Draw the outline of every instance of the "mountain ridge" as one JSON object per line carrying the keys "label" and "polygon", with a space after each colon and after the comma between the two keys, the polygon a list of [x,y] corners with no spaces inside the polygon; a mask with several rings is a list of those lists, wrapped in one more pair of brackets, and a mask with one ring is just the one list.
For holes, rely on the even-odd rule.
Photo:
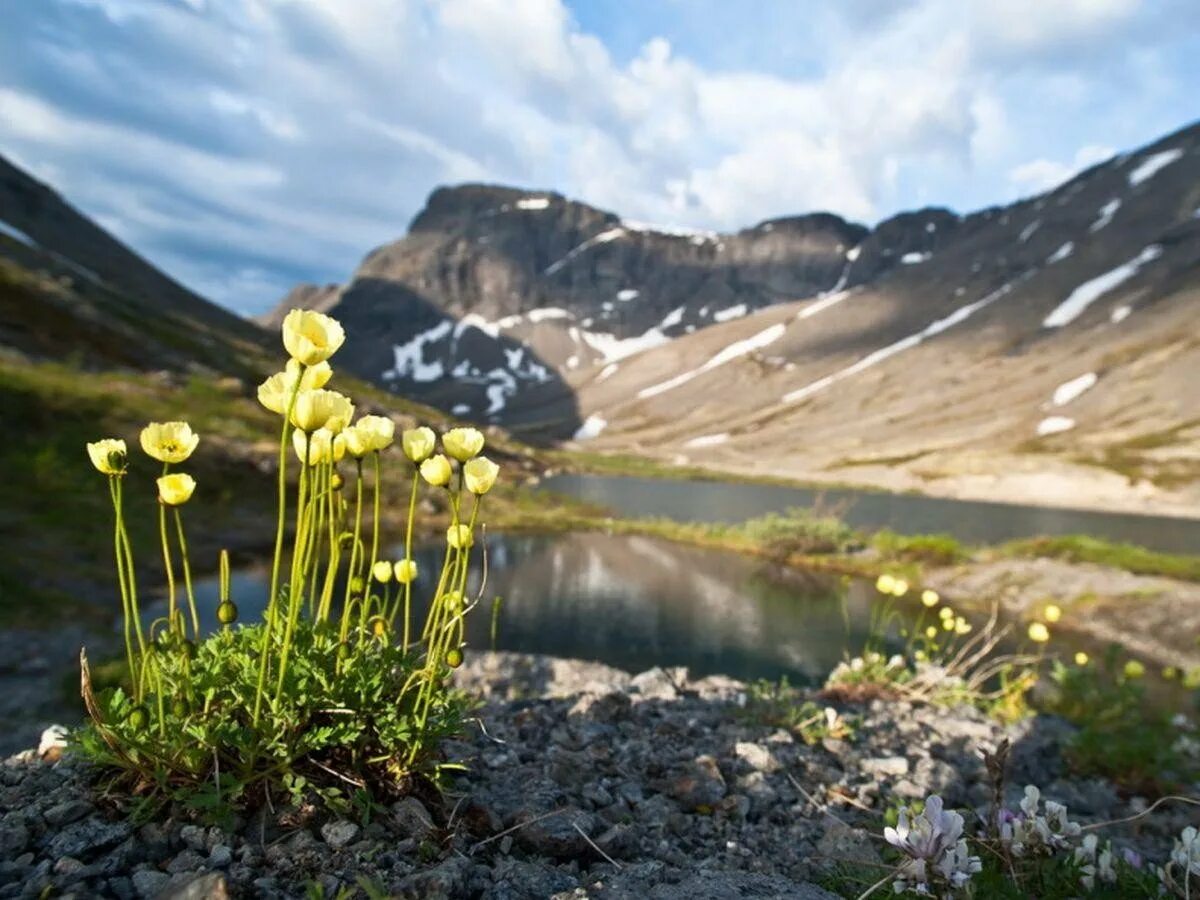
{"label": "mountain ridge", "polygon": [[[697,464],[700,455],[718,468],[820,480],[856,478],[886,486],[978,495],[1013,489],[1023,498],[1097,491],[1113,504],[1199,503],[1200,401],[1172,371],[1200,371],[1188,323],[1200,304],[1200,124],[1191,124],[1148,145],[1091,167],[1045,193],[962,215],[936,206],[887,218],[871,229],[825,214],[780,217],[731,233],[662,233],[556,194],[480,185],[437,189],[407,235],[372,251],[346,286],[320,288],[322,307],[342,317],[363,375],[477,421],[495,421],[546,440],[576,437],[598,451],[638,453]],[[902,424],[925,433],[919,441],[885,418],[870,429],[881,389],[894,397]],[[1064,405],[1046,401],[1058,388],[1090,373],[1098,382]],[[972,393],[962,382],[1004,373],[1000,385]],[[843,403],[843,415],[830,414],[830,394]],[[792,450],[801,434],[818,449]],[[1000,469],[1022,475],[1015,488]],[[752,448],[760,466],[738,457]],[[902,452],[872,449],[875,439]],[[958,409],[956,422],[936,413]]]}

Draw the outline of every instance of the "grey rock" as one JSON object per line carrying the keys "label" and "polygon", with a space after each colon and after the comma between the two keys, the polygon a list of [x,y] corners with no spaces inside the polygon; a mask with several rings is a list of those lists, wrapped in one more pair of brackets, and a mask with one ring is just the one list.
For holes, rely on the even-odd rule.
{"label": "grey rock", "polygon": [[677,685],[686,681],[686,669],[669,669],[655,668],[634,676],[630,683],[630,691],[643,699],[671,700],[678,697],[678,690]]}
{"label": "grey rock", "polygon": [[739,741],[735,745],[735,755],[752,769],[759,772],[774,772],[782,768],[781,764],[769,749],[758,744],[750,742]]}
{"label": "grey rock", "polygon": [[358,825],[346,820],[334,820],[321,826],[321,836],[327,844],[335,849],[343,848],[355,840],[359,833],[360,829]]}
{"label": "grey rock", "polygon": [[125,822],[108,823],[98,818],[92,817],[71,825],[56,834],[49,842],[46,849],[49,855],[55,857],[70,856],[87,859],[95,856],[123,841],[132,832],[129,824]]}
{"label": "grey rock", "polygon": [[30,836],[28,828],[20,821],[13,820],[0,823],[0,857],[11,858],[22,852],[28,844]]}
{"label": "grey rock", "polygon": [[859,828],[852,828],[838,820],[828,818],[826,829],[817,844],[817,851],[823,862],[832,867],[839,863],[857,864],[869,867],[881,867],[882,861],[866,830]]}
{"label": "grey rock", "polygon": [[76,799],[62,802],[48,808],[43,814],[44,819],[51,827],[59,827],[77,821],[85,816],[93,810],[92,804],[86,801]]}
{"label": "grey rock", "polygon": [[631,900],[651,897],[655,900],[762,900],[836,900],[836,895],[814,885],[790,880],[782,877],[740,872],[713,872],[689,875],[673,883],[663,882],[658,872],[646,877],[634,872],[622,872],[600,883],[590,896],[600,900]]}
{"label": "grey rock", "polygon": [[568,808],[561,812],[550,815],[529,810],[517,814],[514,824],[521,825],[515,834],[517,842],[533,853],[556,859],[574,859],[586,855],[595,855],[587,841],[597,825],[592,814],[579,809]]}
{"label": "grey rock", "polygon": [[180,830],[179,837],[188,848],[198,851],[205,848],[205,833],[203,828],[195,825],[185,825]]}
{"label": "grey rock", "polygon": [[167,886],[170,882],[170,876],[166,873],[150,869],[144,869],[133,873],[132,878],[133,887],[139,897],[144,898],[156,898]]}
{"label": "grey rock", "polygon": [[225,878],[222,874],[209,872],[187,880],[181,885],[171,887],[159,894],[157,900],[227,900],[230,896],[228,885]]}
{"label": "grey rock", "polygon": [[414,797],[406,797],[394,804],[391,809],[392,819],[397,829],[401,834],[411,837],[419,842],[426,840],[434,833],[435,827],[431,816],[423,804]]}
{"label": "grey rock", "polygon": [[228,867],[232,862],[233,857],[231,848],[223,844],[216,844],[210,852],[207,864],[212,867],[222,869]]}
{"label": "grey rock", "polygon": [[472,867],[470,861],[454,856],[433,868],[410,875],[397,886],[395,893],[397,897],[414,900],[456,900],[464,895]]}
{"label": "grey rock", "polygon": [[900,756],[889,756],[885,757],[868,758],[861,760],[860,766],[864,772],[876,776],[902,776],[907,774],[909,770],[909,763],[906,757]]}
{"label": "grey rock", "polygon": [[204,862],[204,857],[195,850],[187,849],[177,854],[167,865],[167,871],[174,874],[193,872],[200,868]]}
{"label": "grey rock", "polygon": [[668,786],[668,792],[686,809],[693,810],[705,807],[710,809],[716,806],[725,795],[727,790],[726,783],[714,757],[707,755],[697,757],[689,766],[684,773],[671,780]]}

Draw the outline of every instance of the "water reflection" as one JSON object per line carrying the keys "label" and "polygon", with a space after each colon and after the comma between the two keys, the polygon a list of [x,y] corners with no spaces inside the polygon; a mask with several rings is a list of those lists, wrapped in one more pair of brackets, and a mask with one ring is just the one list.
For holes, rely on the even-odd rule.
{"label": "water reflection", "polygon": [[[689,547],[647,537],[582,533],[554,535],[493,535],[489,540],[488,577],[480,607],[468,616],[467,639],[470,647],[490,647],[491,598],[503,597],[495,645],[499,649],[592,659],[635,672],[656,665],[683,665],[698,674],[722,673],[745,679],[785,675],[804,682],[821,679],[850,649],[857,650],[866,638],[875,594],[864,584],[787,569],[735,554]],[[269,573],[265,566],[234,572],[232,592],[245,620],[255,620],[263,609]],[[414,597],[425,598],[441,560],[439,548],[429,547],[417,553],[421,574]],[[218,589],[214,578],[197,583],[197,600],[204,623],[214,623]],[[471,575],[472,594],[478,590],[482,573],[477,562]],[[413,616],[423,617],[424,605],[419,603]]]}

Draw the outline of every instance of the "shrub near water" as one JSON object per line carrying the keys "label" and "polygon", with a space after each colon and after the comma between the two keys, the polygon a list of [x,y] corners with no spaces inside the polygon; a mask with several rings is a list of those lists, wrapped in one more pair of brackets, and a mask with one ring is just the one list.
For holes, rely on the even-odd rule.
{"label": "shrub near water", "polygon": [[[332,807],[365,806],[406,791],[450,768],[437,757],[440,739],[459,732],[472,704],[447,684],[450,671],[461,664],[468,566],[481,504],[499,469],[481,453],[485,440],[478,430],[458,427],[438,439],[428,427],[405,431],[400,441],[410,487],[404,558],[395,562],[379,557],[383,454],[394,442],[394,423],[384,416],[355,417],[350,399],[325,387],[333,373],[327,361],[344,340],[339,323],[319,313],[295,310],[284,320],[283,339],[290,356],[285,370],[267,379],[258,389],[259,402],[280,416],[276,534],[268,601],[260,622],[241,625],[223,552],[218,623],[202,623],[194,600],[183,513],[196,486],[192,476],[176,469],[190,458],[201,438],[184,422],[152,423],[141,434],[142,449],[163,466],[157,482],[159,543],[167,585],[167,613],[143,629],[133,555],[123,510],[128,464],[125,441],[108,438],[87,445],[92,464],[107,478],[114,511],[113,546],[122,605],[129,688],[93,693],[85,657],[81,679],[90,720],[76,738],[82,753],[109,774],[112,788],[154,803],[176,800],[217,815],[286,793],[315,796]],[[441,571],[424,622],[412,622],[413,585],[418,573],[412,554],[414,516],[421,483],[447,493],[452,517]],[[289,459],[300,461],[295,487],[288,486]]]}

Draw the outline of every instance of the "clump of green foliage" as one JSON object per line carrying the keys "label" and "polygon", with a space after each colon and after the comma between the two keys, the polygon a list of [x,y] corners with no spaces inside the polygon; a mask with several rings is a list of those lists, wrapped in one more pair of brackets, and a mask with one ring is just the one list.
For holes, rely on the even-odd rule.
{"label": "clump of green foliage", "polygon": [[1069,764],[1081,774],[1102,776],[1133,790],[1158,796],[1200,780],[1200,744],[1180,726],[1187,720],[1174,718],[1159,704],[1148,702],[1143,670],[1140,664],[1120,661],[1120,647],[1112,646],[1100,661],[1081,657],[1082,665],[1054,661],[1050,673],[1052,689],[1040,704],[1045,710],[1061,715],[1078,726],[1065,753]]}
{"label": "clump of green foliage", "polygon": [[761,679],[749,685],[744,713],[747,719],[758,724],[786,730],[798,736],[808,744],[814,744],[825,738],[852,739],[855,728],[854,722],[844,717],[833,707],[817,703],[808,692],[791,685],[787,677],[776,681]]}
{"label": "clump of green foliage", "polygon": [[970,557],[970,551],[952,536],[947,534],[904,535],[887,530],[882,530],[872,535],[871,544],[884,558],[895,563],[913,563],[939,566],[952,565],[967,561]]}
{"label": "clump of green foliage", "polygon": [[[1013,721],[1029,714],[1026,696],[1036,681],[1037,656],[1022,652],[997,652],[1012,628],[1000,624],[996,608],[983,623],[972,623],[931,589],[915,592],[903,578],[884,573],[876,582],[876,590],[890,600],[874,613],[861,654],[840,663],[827,678],[825,695],[852,702],[881,697],[898,697],[945,706],[972,705],[1002,721]],[[895,605],[910,597],[917,603],[916,616],[903,617]],[[890,633],[895,632],[904,643],[898,652],[887,653]]]}
{"label": "clump of green foliage", "polygon": [[745,536],[771,554],[783,558],[796,554],[808,555],[845,553],[860,548],[863,542],[859,534],[835,515],[803,508],[789,508],[784,514],[772,513],[746,521],[739,528]]}
{"label": "clump of green foliage", "polygon": [[[201,439],[186,422],[151,423],[140,434],[141,449],[163,465],[158,485],[158,537],[167,586],[167,613],[144,628],[124,499],[128,469],[125,441],[109,438],[87,444],[92,463],[107,479],[114,516],[112,542],[123,609],[127,685],[94,692],[85,657],[81,685],[91,720],[75,738],[82,754],[107,772],[110,788],[150,806],[175,800],[214,818],[282,794],[313,797],[333,807],[366,806],[432,781],[451,766],[440,759],[439,742],[461,730],[473,704],[449,684],[450,671],[462,664],[467,577],[482,500],[497,479],[498,467],[481,454],[485,437],[473,428],[450,429],[440,440],[429,427],[404,431],[400,441],[410,489],[403,558],[394,562],[380,557],[384,451],[394,443],[394,423],[382,415],[355,416],[350,398],[323,388],[333,374],[326,360],[345,339],[340,324],[323,314],[295,310],[285,319],[282,337],[291,357],[285,370],[267,379],[258,390],[260,404],[280,416],[275,549],[266,608],[260,623],[238,625],[239,611],[230,591],[228,556],[222,552],[217,634],[201,618],[194,598],[183,510],[197,487],[192,474],[172,468],[188,462]],[[443,563],[423,624],[412,621],[413,587],[419,573],[412,554],[415,512],[422,482],[441,494],[451,514]],[[294,488],[286,475],[292,450],[301,463]],[[354,461],[350,478],[339,470],[346,460]]]}
{"label": "clump of green foliage", "polygon": [[1193,556],[1158,552],[1132,544],[1116,543],[1085,535],[1066,535],[1033,538],[1009,542],[999,549],[1004,555],[1054,558],[1072,562],[1085,562],[1121,569],[1135,574],[1154,575],[1190,581],[1200,581],[1200,556]]}

